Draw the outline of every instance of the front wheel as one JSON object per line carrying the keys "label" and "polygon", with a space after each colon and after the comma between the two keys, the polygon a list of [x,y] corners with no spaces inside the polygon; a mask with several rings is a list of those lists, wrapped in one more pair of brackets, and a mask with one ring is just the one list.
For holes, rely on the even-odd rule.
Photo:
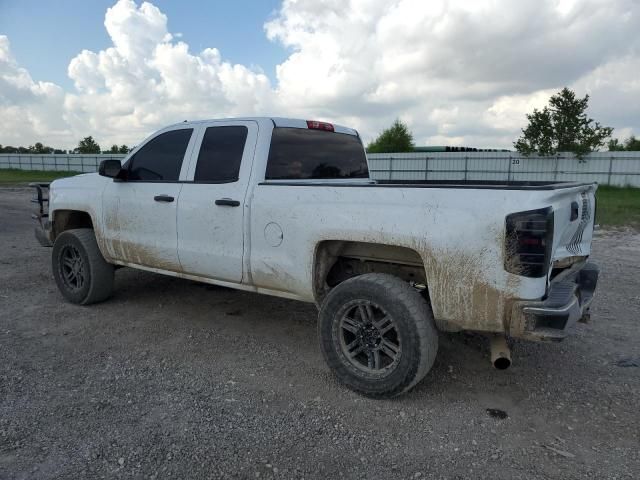
{"label": "front wheel", "polygon": [[102,301],[109,297],[113,291],[114,273],[114,266],[106,262],[99,249],[92,229],[83,228],[64,231],[55,240],[52,253],[52,270],[57,285],[64,297],[72,303],[85,305]]}
{"label": "front wheel", "polygon": [[321,348],[325,359],[337,378],[349,388],[371,397],[391,397],[406,392],[418,383],[432,367],[437,352],[438,335],[430,308],[422,296],[406,282],[392,275],[371,273],[355,277],[341,283],[331,291],[321,306],[318,325]]}

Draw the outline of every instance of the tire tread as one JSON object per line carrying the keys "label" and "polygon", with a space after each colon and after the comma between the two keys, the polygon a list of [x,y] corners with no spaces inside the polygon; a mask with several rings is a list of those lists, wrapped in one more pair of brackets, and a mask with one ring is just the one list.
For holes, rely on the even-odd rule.
{"label": "tire tread", "polygon": [[412,287],[408,283],[393,275],[381,273],[370,273],[354,277],[343,282],[332,290],[322,304],[318,328],[320,333],[322,329],[322,321],[329,321],[323,318],[322,311],[329,303],[338,290],[342,291],[363,283],[367,285],[377,285],[383,289],[393,301],[401,303],[408,312],[417,330],[419,358],[411,364],[411,368],[405,377],[393,389],[378,392],[374,391],[362,391],[354,387],[353,383],[343,378],[339,374],[341,363],[337,357],[329,357],[324,350],[332,345],[327,344],[332,341],[319,334],[323,353],[330,367],[342,382],[370,397],[379,398],[392,397],[406,392],[415,386],[428,372],[434,363],[438,347],[438,334],[430,307],[423,297]]}
{"label": "tire tread", "polygon": [[[84,305],[100,302],[110,297],[113,291],[114,277],[114,266],[106,261],[100,252],[93,229],[90,228],[69,229],[60,234],[55,242],[64,241],[66,236],[72,236],[79,241],[85,251],[89,262],[90,278],[89,290],[84,298],[77,303]],[[57,268],[54,264],[53,269]]]}

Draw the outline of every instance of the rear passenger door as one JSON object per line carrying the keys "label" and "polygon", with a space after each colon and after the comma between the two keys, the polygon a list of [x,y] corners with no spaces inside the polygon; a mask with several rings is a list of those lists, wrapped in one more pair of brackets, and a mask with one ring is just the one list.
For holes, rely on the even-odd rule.
{"label": "rear passenger door", "polygon": [[247,213],[245,202],[258,132],[258,123],[251,121],[208,122],[200,128],[186,181],[182,187],[177,205],[178,249],[179,259],[185,273],[236,283],[240,283],[243,278],[243,265],[245,238],[245,221]]}

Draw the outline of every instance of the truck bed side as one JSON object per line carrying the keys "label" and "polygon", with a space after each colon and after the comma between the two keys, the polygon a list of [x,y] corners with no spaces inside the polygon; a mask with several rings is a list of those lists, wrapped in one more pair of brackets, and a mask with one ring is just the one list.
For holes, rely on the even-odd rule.
{"label": "truck bed side", "polygon": [[[374,185],[346,186],[323,184],[287,184],[264,182],[255,187],[251,204],[250,279],[256,286],[275,290],[284,289],[307,301],[322,301],[322,281],[314,278],[323,267],[320,263],[335,261],[336,253],[320,255],[326,242],[357,243],[403,247],[415,253],[422,263],[432,307],[439,327],[446,330],[506,331],[508,327],[511,304],[518,299],[541,299],[545,294],[548,278],[529,278],[509,273],[504,269],[505,217],[512,212],[553,206],[567,222],[559,222],[554,252],[563,257],[577,225],[569,225],[568,218],[571,199],[584,193],[593,199],[594,186],[577,185],[553,190],[527,189],[420,188],[402,187],[389,188]],[[584,236],[580,255],[589,255],[590,238]],[[277,246],[269,239],[273,230],[281,232],[282,242]]]}

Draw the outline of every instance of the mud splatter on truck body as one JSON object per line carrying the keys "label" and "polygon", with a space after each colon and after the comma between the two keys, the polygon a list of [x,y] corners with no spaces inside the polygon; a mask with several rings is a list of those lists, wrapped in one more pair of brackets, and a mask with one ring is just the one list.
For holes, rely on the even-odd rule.
{"label": "mud splatter on truck body", "polygon": [[[540,302],[548,293],[552,281],[568,258],[586,259],[590,253],[595,185],[586,184],[559,184],[468,182],[421,182],[375,183],[364,177],[356,180],[291,181],[265,180],[272,135],[276,128],[320,128],[357,139],[357,132],[344,127],[287,119],[256,118],[221,121],[192,122],[166,128],[193,128],[193,132],[177,183],[139,183],[134,194],[121,195],[132,189],[115,187],[112,179],[92,174],[54,182],[53,220],[58,210],[86,212],[91,218],[100,250],[110,262],[320,304],[330,289],[350,275],[377,271],[394,274],[426,289],[438,327],[444,330],[471,330],[521,335],[524,328],[522,319],[511,325],[513,307],[524,301]],[[226,251],[238,256],[234,264],[236,282],[218,276],[213,263],[210,272],[196,274],[184,266],[174,240],[179,236],[176,223],[182,190],[192,188],[198,155],[196,147],[206,128],[223,123],[246,126],[251,140],[244,152],[237,182],[196,186],[203,196],[202,224],[214,208],[211,202],[217,191],[230,192],[238,198],[237,218],[238,233],[217,258],[226,261]],[[548,256],[543,274],[535,277],[525,275],[512,263],[517,254],[508,250],[506,219],[515,212],[539,209],[553,211],[553,234],[548,239]],[[168,195],[175,203],[153,203],[153,195]],[[204,241],[201,247],[216,250],[217,244]]]}

